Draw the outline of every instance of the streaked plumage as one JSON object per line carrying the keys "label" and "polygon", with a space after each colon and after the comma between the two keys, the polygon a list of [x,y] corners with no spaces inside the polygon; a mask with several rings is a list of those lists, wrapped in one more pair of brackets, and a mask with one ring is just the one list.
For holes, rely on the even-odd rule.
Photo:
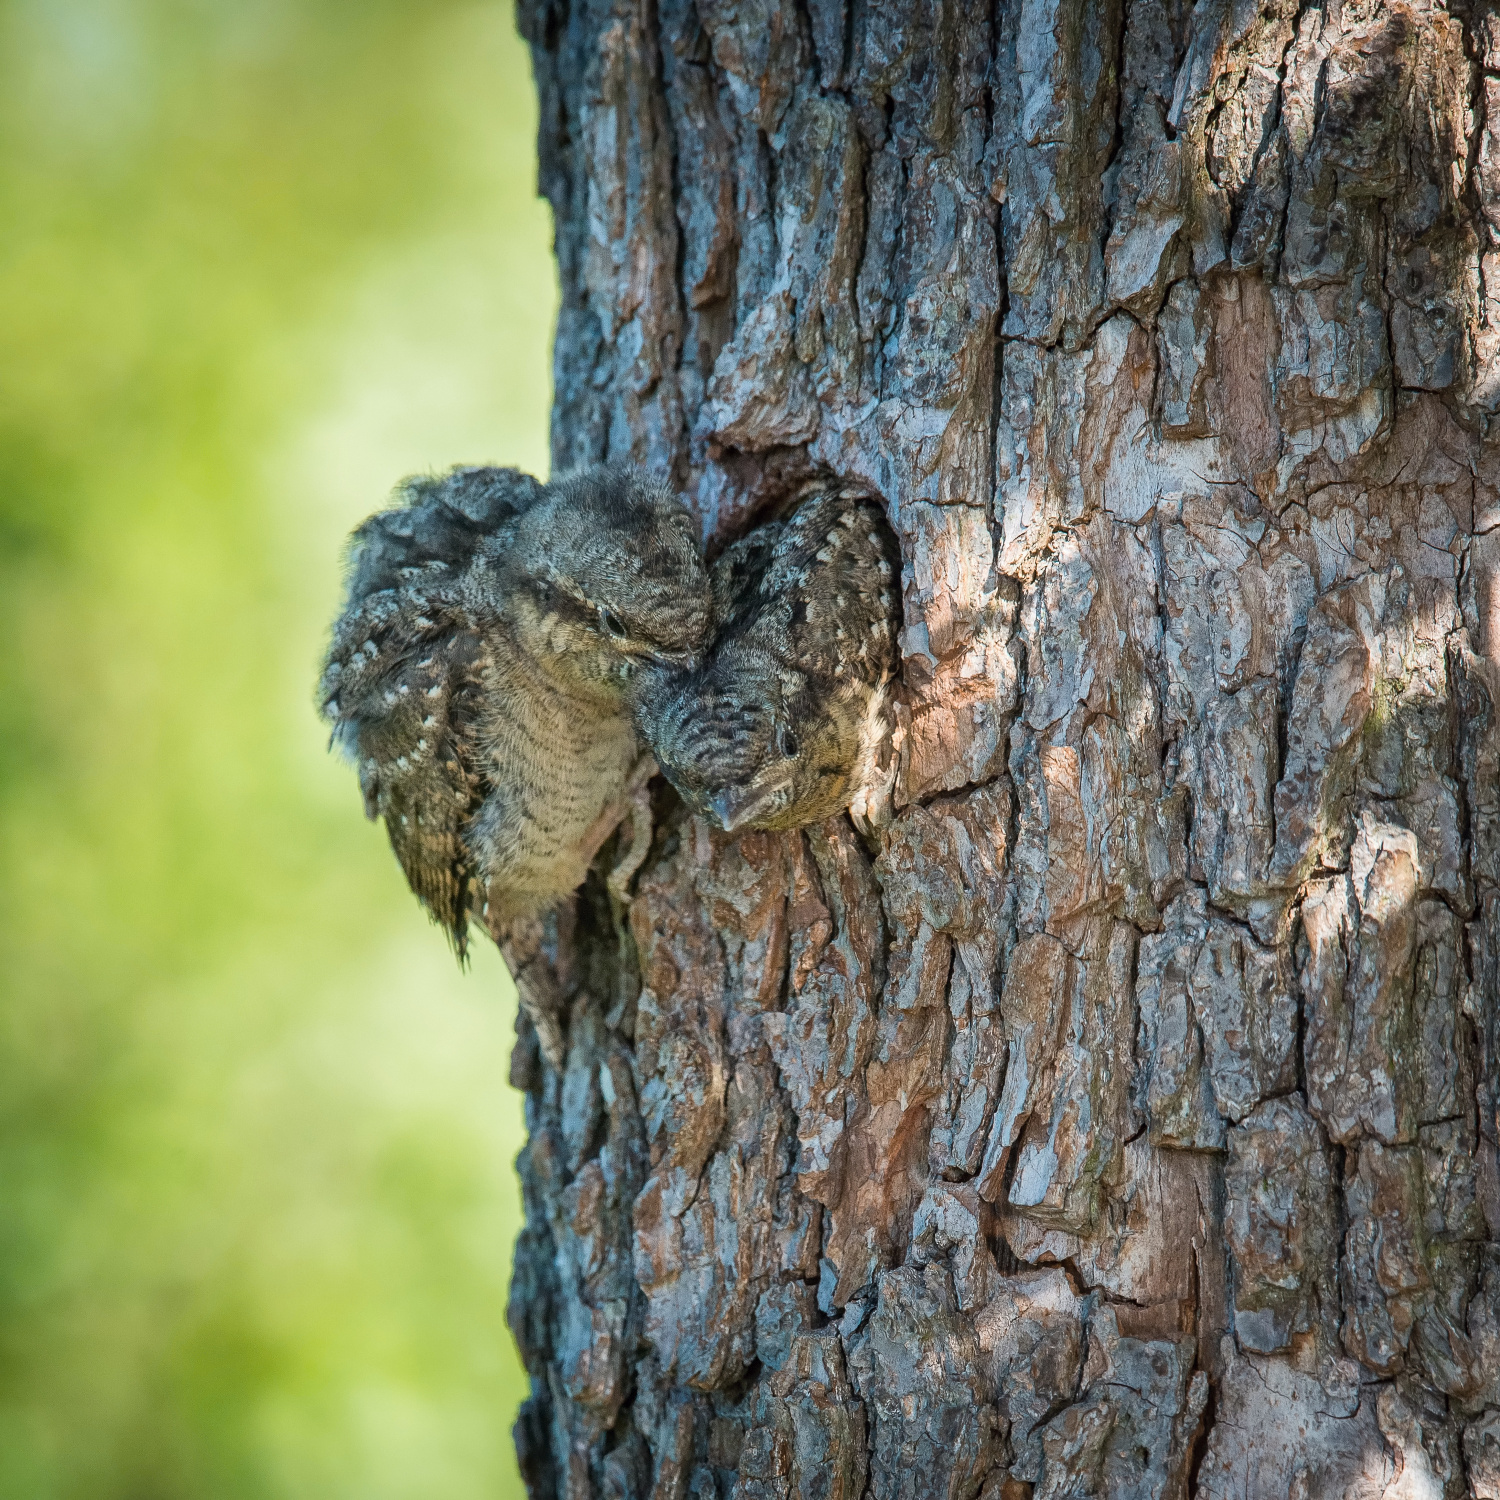
{"label": "streaked plumage", "polygon": [[895,668],[900,554],[876,502],[834,487],[811,493],[788,518],[761,527],[723,553],[712,574],[718,631],[709,658],[698,671],[654,675],[637,711],[642,731],[663,771],[691,807],[712,814],[727,828],[791,828],[817,822],[869,797],[875,789],[878,750],[889,729],[888,686]]}
{"label": "streaked plumage", "polygon": [[629,776],[642,751],[627,708],[635,672],[644,665],[684,667],[707,645],[711,618],[709,582],[684,505],[668,488],[636,472],[595,468],[545,486],[513,469],[459,468],[438,479],[408,480],[397,492],[399,504],[365,522],[351,538],[348,598],[335,627],[320,686],[321,710],[357,767],[368,816],[382,818],[411,887],[463,955],[469,918],[479,918],[497,940],[510,922],[535,914],[579,885],[598,846],[620,819]]}

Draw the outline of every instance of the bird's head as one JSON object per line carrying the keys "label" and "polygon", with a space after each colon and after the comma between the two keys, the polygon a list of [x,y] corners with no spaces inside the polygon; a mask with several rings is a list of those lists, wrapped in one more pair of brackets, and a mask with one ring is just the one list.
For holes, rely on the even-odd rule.
{"label": "bird's head", "polygon": [[713,625],[709,578],[684,504],[666,485],[629,469],[590,469],[549,485],[546,497],[519,521],[513,540],[497,562],[503,574],[504,609],[516,625],[523,642],[544,671],[590,697],[616,701],[629,695],[637,673],[646,668],[691,670],[708,646]]}
{"label": "bird's head", "polygon": [[643,695],[638,717],[662,771],[690,807],[713,817],[725,830],[793,828],[824,820],[847,806],[853,769],[849,747],[855,735],[849,722],[859,709],[847,692],[819,698],[800,674],[786,670],[748,644],[732,643],[720,650],[710,668],[677,681],[669,693]]}

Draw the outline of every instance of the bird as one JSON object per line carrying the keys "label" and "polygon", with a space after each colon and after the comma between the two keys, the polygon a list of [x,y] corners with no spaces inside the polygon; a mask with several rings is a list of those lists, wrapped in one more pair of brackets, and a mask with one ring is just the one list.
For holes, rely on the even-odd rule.
{"label": "bird", "polygon": [[690,670],[710,642],[712,615],[710,582],[687,508],[670,487],[638,470],[597,466],[545,484],[514,469],[470,466],[402,481],[391,507],[366,520],[350,537],[345,601],[333,629],[317,692],[321,714],[356,767],[367,816],[381,819],[412,890],[464,961],[471,919],[501,944],[579,886],[596,852],[641,792],[643,755],[630,707],[641,669]]}
{"label": "bird", "polygon": [[887,798],[890,778],[881,758],[890,734],[891,690],[897,655],[899,551],[878,503],[860,492],[827,482],[814,485],[787,516],[760,526],[722,552],[711,573],[716,634],[709,654],[697,669],[652,668],[637,700],[637,722],[662,772],[692,810],[711,815],[729,832],[752,828],[784,830],[817,823],[852,806],[860,814]]}

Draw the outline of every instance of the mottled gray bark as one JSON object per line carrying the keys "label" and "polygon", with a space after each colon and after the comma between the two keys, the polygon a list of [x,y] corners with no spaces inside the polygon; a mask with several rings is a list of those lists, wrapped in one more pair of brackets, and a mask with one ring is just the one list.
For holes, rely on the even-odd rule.
{"label": "mottled gray bark", "polygon": [[1487,436],[1500,404],[1500,15],[1456,0],[999,0],[524,0],[542,104],[542,184],[555,209],[563,298],[556,352],[555,464],[628,458],[676,477],[713,544],[737,534],[806,476],[834,473],[882,496],[905,553],[899,816],[876,844],[839,820],[801,834],[724,837],[658,795],[656,841],[618,924],[596,876],[554,938],[571,1010],[561,1077],[523,1031],[514,1063],[531,1119],[513,1319],[534,1383],[517,1435],[535,1497],[957,1498],[1500,1496],[1500,1195],[1496,1174],[1496,1048],[1500,1041],[1500,445]]}

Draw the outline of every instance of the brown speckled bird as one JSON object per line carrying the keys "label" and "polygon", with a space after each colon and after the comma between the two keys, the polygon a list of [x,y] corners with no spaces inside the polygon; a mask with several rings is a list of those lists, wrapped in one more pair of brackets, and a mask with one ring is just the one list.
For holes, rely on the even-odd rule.
{"label": "brown speckled bird", "polygon": [[698,671],[653,673],[638,705],[638,720],[662,770],[692,808],[713,814],[728,831],[744,828],[787,829],[814,823],[852,806],[858,812],[878,800],[887,778],[879,763],[879,750],[889,731],[889,686],[896,660],[899,553],[877,503],[844,490],[824,487],[811,493],[788,518],[759,528],[723,553],[712,572],[717,632],[710,656]]}
{"label": "brown speckled bird", "polygon": [[688,667],[707,644],[711,628],[710,585],[685,507],[667,487],[634,471],[595,468],[546,485],[507,468],[459,468],[440,478],[407,480],[397,491],[398,505],[367,520],[351,537],[348,597],[335,626],[318,694],[322,712],[357,767],[368,817],[381,817],[411,887],[463,957],[471,915],[500,942],[513,922],[534,916],[579,885],[601,843],[620,821],[642,751],[627,706],[640,667]]}

